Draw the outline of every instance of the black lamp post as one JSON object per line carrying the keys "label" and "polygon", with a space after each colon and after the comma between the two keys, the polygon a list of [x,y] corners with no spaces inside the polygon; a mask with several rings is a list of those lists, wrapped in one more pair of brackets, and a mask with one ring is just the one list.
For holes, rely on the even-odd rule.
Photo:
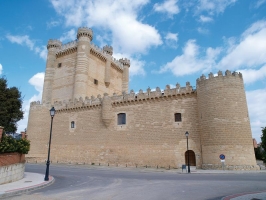
{"label": "black lamp post", "polygon": [[190,173],[190,169],[189,156],[188,143],[188,138],[189,134],[187,130],[185,134],[185,135],[187,139],[187,154],[188,168],[188,173]]}
{"label": "black lamp post", "polygon": [[55,114],[56,109],[55,111],[54,107],[53,106],[50,110],[51,121],[50,134],[49,142],[48,151],[48,158],[46,164],[46,171],[44,181],[49,181],[49,173],[50,157],[50,150],[51,140],[52,132],[53,118]]}

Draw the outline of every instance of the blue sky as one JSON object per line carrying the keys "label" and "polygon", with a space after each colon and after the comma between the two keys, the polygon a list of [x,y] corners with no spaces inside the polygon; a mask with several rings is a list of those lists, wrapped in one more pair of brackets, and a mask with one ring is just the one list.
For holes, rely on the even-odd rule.
{"label": "blue sky", "polygon": [[220,70],[224,71],[228,69],[234,71],[239,71],[243,73],[253,137],[260,141],[261,127],[266,127],[266,0],[165,0],[161,1],[143,0],[60,0],[28,0],[20,1],[10,0],[6,1],[2,0],[0,4],[0,76],[6,76],[9,86],[17,86],[22,93],[24,100],[23,107],[25,119],[18,123],[18,131],[24,130],[27,125],[29,102],[41,99],[44,73],[47,53],[46,46],[49,39],[60,39],[64,44],[75,39],[78,27],[84,26],[92,28],[94,32],[93,43],[101,47],[107,44],[113,46],[115,58],[127,57],[131,60],[130,75],[130,89],[135,90],[159,87],[163,90],[167,84],[174,86],[178,81],[183,87],[188,80],[192,86],[196,86],[196,80],[202,73],[206,75],[210,72],[216,73]]}

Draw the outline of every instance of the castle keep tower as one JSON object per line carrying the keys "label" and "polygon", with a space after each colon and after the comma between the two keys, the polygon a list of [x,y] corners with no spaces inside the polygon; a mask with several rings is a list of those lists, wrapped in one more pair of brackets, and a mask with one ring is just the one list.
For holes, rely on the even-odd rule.
{"label": "castle keep tower", "polygon": [[202,156],[203,168],[215,168],[221,165],[219,157],[220,153],[225,155],[225,164],[233,166],[241,166],[241,168],[248,168],[256,166],[256,163],[253,149],[251,131],[244,86],[242,76],[242,74],[236,72],[232,73],[227,70],[224,76],[220,70],[217,77],[214,77],[212,73],[210,73],[208,79],[203,75],[197,81],[198,117],[199,115],[200,132],[202,152]]}
{"label": "castle keep tower", "polygon": [[53,103],[59,101],[81,99],[89,98],[92,96],[103,95],[104,93],[113,94],[113,93],[120,94],[123,92],[128,92],[128,84],[129,78],[128,78],[130,62],[128,59],[121,59],[120,61],[112,57],[113,53],[113,47],[106,45],[101,49],[92,43],[93,35],[93,31],[87,27],[78,28],[77,36],[77,40],[68,43],[63,45],[59,40],[49,40],[47,47],[48,51],[45,79],[43,90],[43,97],[42,101]]}

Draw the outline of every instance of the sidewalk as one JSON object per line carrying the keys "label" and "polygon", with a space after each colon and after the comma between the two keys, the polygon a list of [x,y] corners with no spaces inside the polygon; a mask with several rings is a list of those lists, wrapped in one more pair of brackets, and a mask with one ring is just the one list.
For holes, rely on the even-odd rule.
{"label": "sidewalk", "polygon": [[18,195],[30,191],[38,189],[51,185],[55,180],[52,176],[49,176],[49,181],[44,181],[44,175],[42,174],[25,172],[24,174],[24,178],[18,181],[1,185],[0,186],[0,199],[6,197]]}

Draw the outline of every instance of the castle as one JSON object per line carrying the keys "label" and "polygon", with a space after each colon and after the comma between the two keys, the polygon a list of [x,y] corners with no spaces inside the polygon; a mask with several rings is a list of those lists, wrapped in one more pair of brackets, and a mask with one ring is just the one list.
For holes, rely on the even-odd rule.
{"label": "castle", "polygon": [[[106,46],[101,49],[92,44],[93,34],[92,30],[87,28],[78,28],[77,40],[64,45],[59,40],[49,40],[47,47],[48,52],[42,102],[31,102],[27,133],[31,143],[31,149],[27,157],[29,162],[42,162],[46,161],[51,118],[49,112],[53,105],[57,111],[53,121],[53,126],[51,150],[51,161],[61,163],[81,163],[103,165],[164,167],[178,168],[187,163],[188,151],[189,155],[190,165],[205,169],[221,169],[220,153],[225,155],[225,168],[235,170],[257,170],[252,141],[251,131],[243,80],[241,73],[226,71],[224,75],[220,70],[215,77],[211,72],[207,78],[203,75],[198,79],[196,89],[193,89],[189,82],[182,88],[178,83],[174,89],[167,85],[163,92],[158,86],[154,92],[149,88],[145,91],[141,90],[136,93],[132,90],[128,92],[129,73],[130,61],[126,59],[117,60],[112,57],[113,51],[112,46]],[[189,135],[187,152],[187,139],[185,134],[188,130]]]}

